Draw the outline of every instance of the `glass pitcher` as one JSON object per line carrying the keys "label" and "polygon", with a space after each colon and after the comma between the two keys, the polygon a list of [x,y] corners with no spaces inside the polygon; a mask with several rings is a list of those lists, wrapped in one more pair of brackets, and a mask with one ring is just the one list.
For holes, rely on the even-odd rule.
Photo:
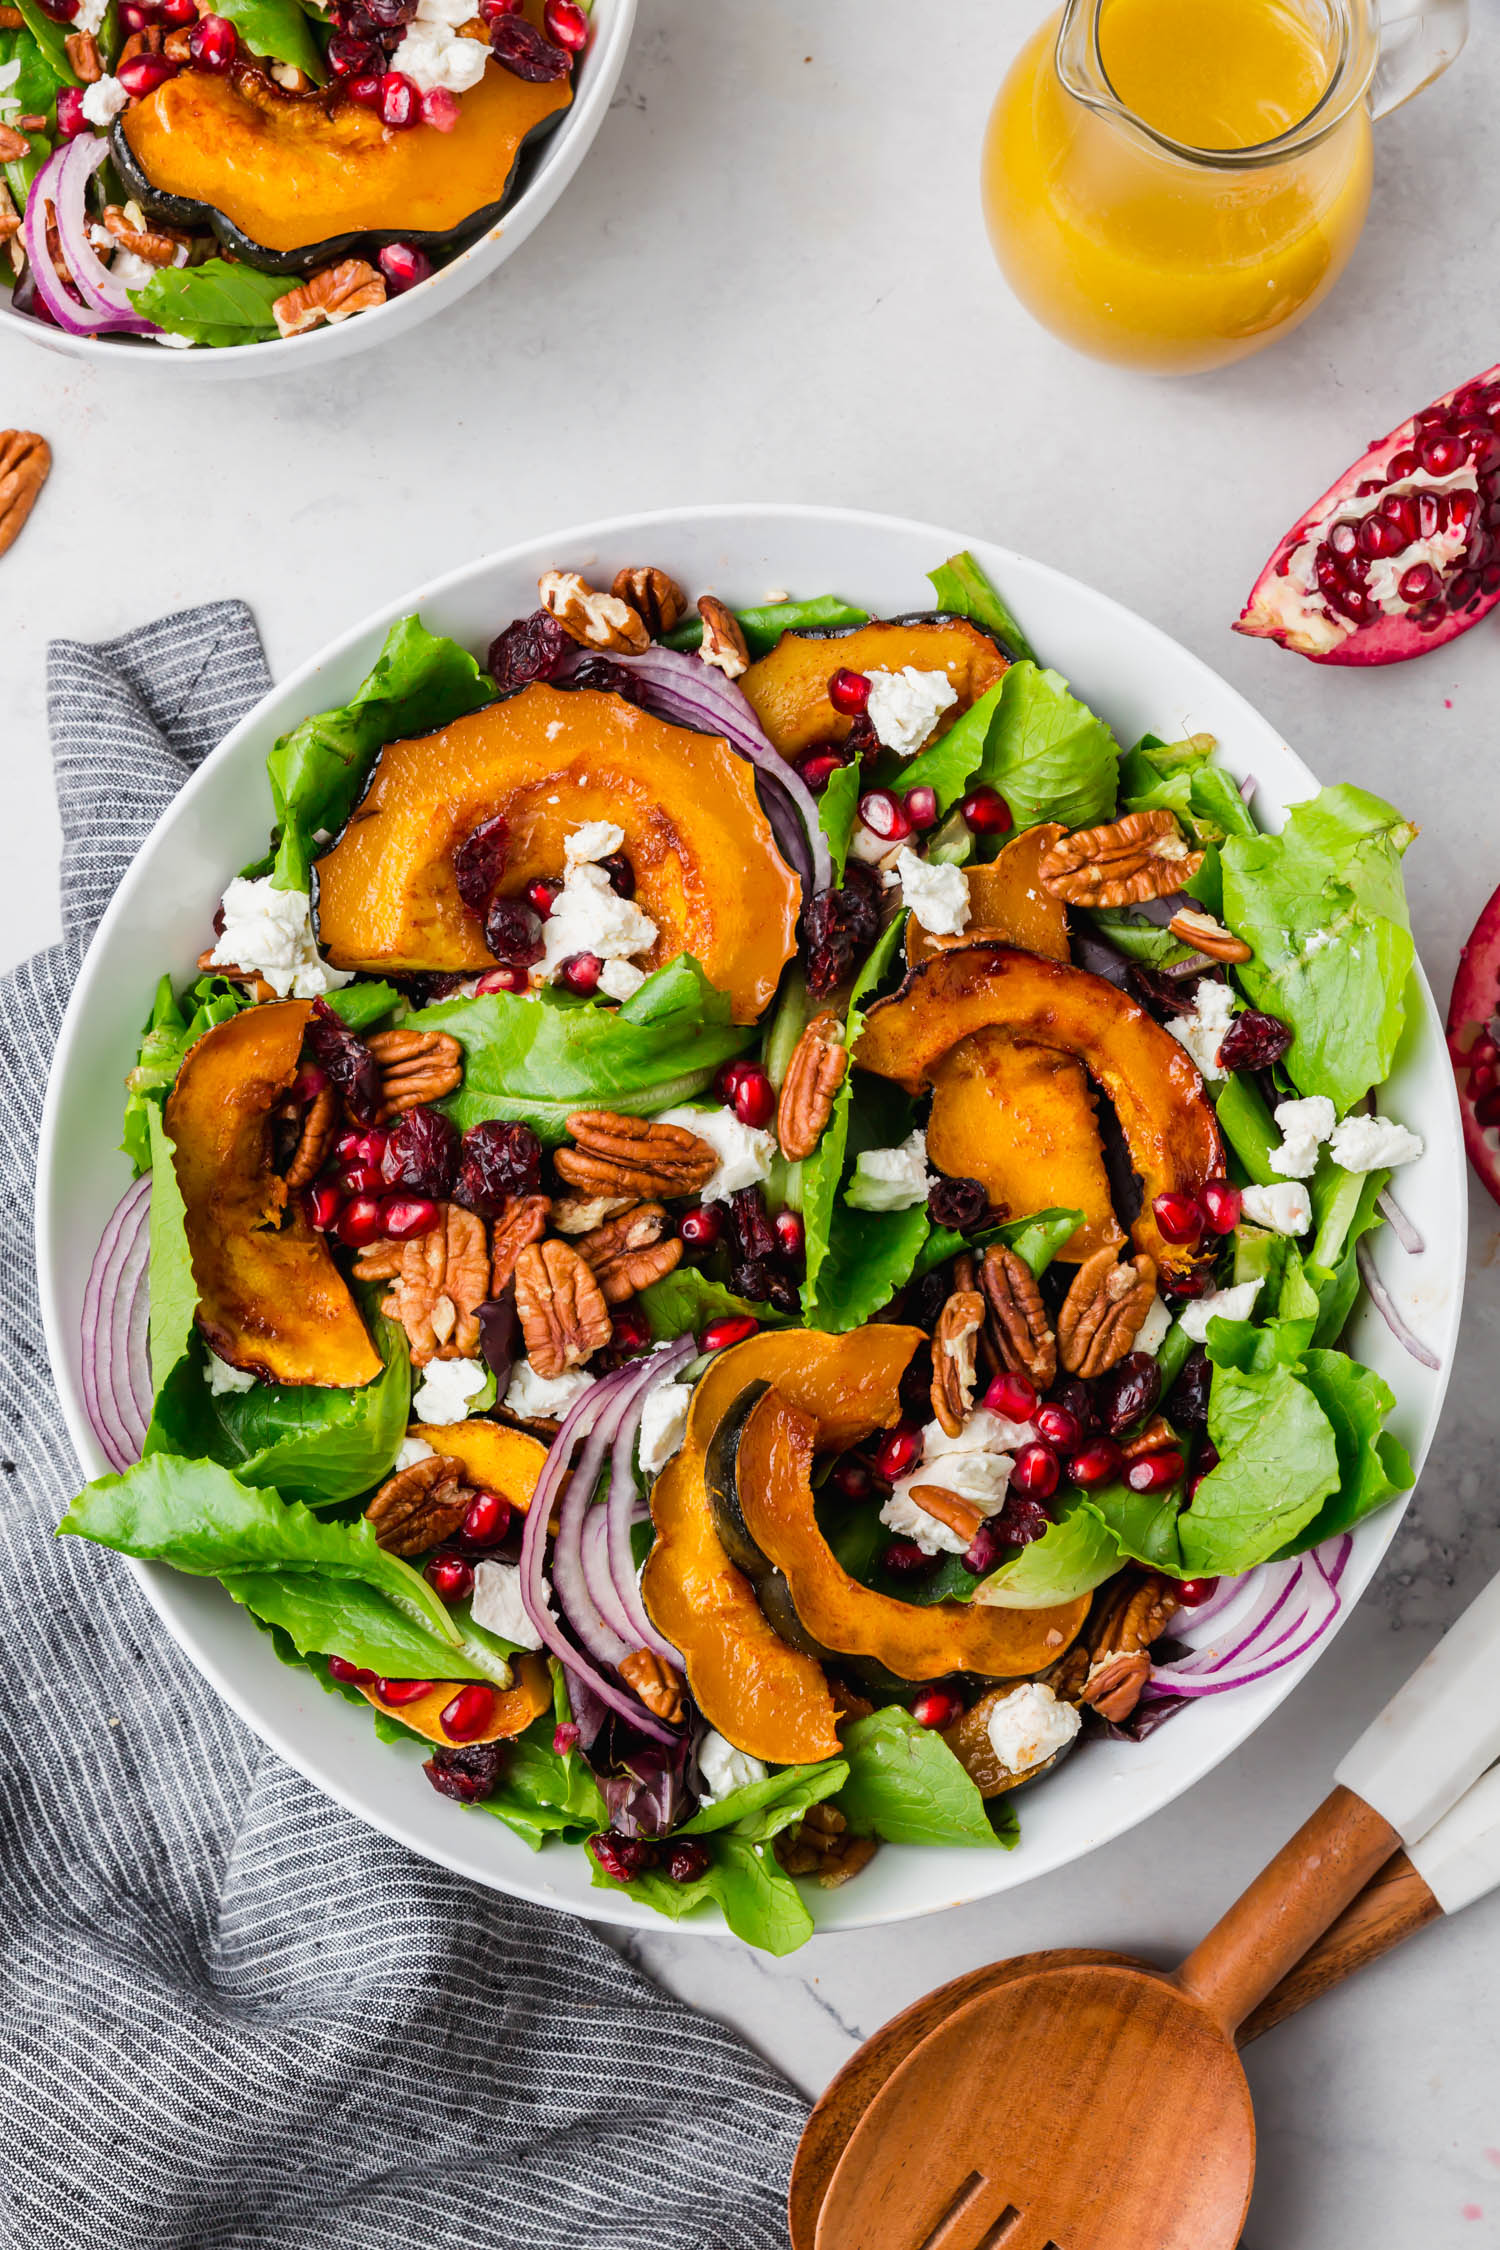
{"label": "glass pitcher", "polygon": [[1201,371],[1250,354],[1301,320],[1321,301],[1346,266],[1366,217],[1372,179],[1371,124],[1432,82],[1462,48],[1467,26],[1466,0],[1140,0],[1071,0],[1025,46],[999,91],[983,152],[985,213],[998,261],[1021,302],[1063,341],[1097,356],[1164,372]]}

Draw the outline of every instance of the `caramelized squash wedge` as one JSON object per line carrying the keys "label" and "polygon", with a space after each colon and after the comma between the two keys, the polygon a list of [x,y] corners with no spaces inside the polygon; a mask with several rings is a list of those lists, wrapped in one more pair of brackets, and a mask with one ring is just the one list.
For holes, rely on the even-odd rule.
{"label": "caramelized squash wedge", "polygon": [[825,1450],[842,1449],[900,1419],[899,1380],[913,1353],[928,1341],[919,1329],[883,1324],[839,1335],[791,1330],[764,1332],[716,1356],[695,1389],[684,1445],[655,1483],[651,1503],[656,1536],[641,1582],[651,1620],[681,1653],[694,1696],[710,1724],[742,1750],[778,1765],[814,1761],[838,1754],[837,1706],[816,1655],[783,1639],[767,1617],[748,1578],[727,1555],[714,1520],[704,1480],[708,1446],[723,1415],[747,1383],[771,1379],[813,1419]]}
{"label": "caramelized squash wedge", "polygon": [[280,1384],[348,1388],[363,1386],[382,1373],[382,1360],[322,1235],[313,1231],[272,1165],[271,1111],[296,1074],[311,1002],[288,1000],[247,1009],[210,1030],[191,1048],[166,1104],[164,1122],[172,1142],[198,1304],[197,1322],[213,1351],[229,1364]]}
{"label": "caramelized squash wedge", "polygon": [[993,862],[972,865],[966,870],[971,920],[962,935],[932,935],[908,914],[905,939],[908,961],[912,965],[937,953],[981,942],[999,942],[1063,962],[1070,960],[1067,906],[1042,887],[1039,870],[1041,858],[1066,832],[1058,823],[1036,825],[1009,840]]}
{"label": "caramelized squash wedge", "polygon": [[[494,1689],[494,1710],[483,1733],[465,1739],[475,1742],[514,1738],[552,1707],[552,1685],[546,1659],[528,1652],[512,1659],[513,1683],[509,1690]],[[438,1682],[414,1702],[399,1706],[385,1703],[374,1684],[361,1686],[360,1693],[383,1715],[397,1721],[426,1740],[441,1747],[455,1747],[441,1726],[441,1713],[468,1682]]]}
{"label": "caramelized squash wedge", "polygon": [[491,61],[478,84],[460,98],[458,119],[450,133],[422,124],[400,132],[385,129],[377,112],[340,98],[337,88],[289,95],[259,68],[242,65],[226,76],[186,67],[127,108],[111,133],[111,152],[128,190],[151,216],[172,227],[211,228],[233,255],[262,270],[293,275],[398,239],[434,253],[460,247],[499,218],[525,144],[556,121],[572,99],[568,80],[532,84]]}
{"label": "caramelized squash wedge", "polygon": [[837,669],[896,671],[908,666],[923,671],[946,671],[958,698],[939,722],[939,734],[1002,677],[1010,660],[992,638],[968,619],[935,613],[875,622],[865,626],[825,633],[784,633],[772,651],[751,665],[740,681],[770,742],[788,759],[815,743],[842,742],[852,729],[852,718],[835,710],[828,696],[828,683]]}
{"label": "caramelized squash wedge", "polygon": [[[1110,984],[1087,972],[1000,944],[976,944],[936,955],[913,970],[898,993],[872,1007],[854,1054],[859,1066],[897,1081],[914,1094],[934,1084],[957,1049],[976,1034],[998,1027],[1018,1039],[1077,1058],[1113,1103],[1143,1193],[1141,1210],[1131,1229],[1136,1245],[1169,1275],[1193,1272],[1198,1261],[1190,1250],[1167,1242],[1154,1221],[1153,1200],[1167,1190],[1201,1191],[1206,1180],[1226,1167],[1214,1111],[1190,1056],[1146,1011]],[[1058,1202],[1058,1192],[1048,1192],[1043,1202]]]}
{"label": "caramelized squash wedge", "polygon": [[431,1425],[415,1421],[409,1427],[407,1436],[425,1441],[435,1452],[460,1461],[467,1482],[479,1490],[492,1492],[506,1499],[520,1513],[526,1512],[547,1456],[547,1446],[521,1430],[478,1416],[457,1425]]}
{"label": "caramelized squash wedge", "polygon": [[494,965],[479,916],[463,905],[454,877],[452,851],[480,822],[502,815],[510,828],[501,892],[519,896],[533,877],[563,873],[566,839],[580,823],[604,819],[622,828],[638,902],[660,933],[645,965],[654,968],[684,952],[692,953],[715,988],[730,994],[736,1021],[753,1022],[767,1007],[794,947],[801,884],[782,858],[756,796],[753,768],[722,739],[672,725],[607,692],[558,689],[539,682],[421,739],[398,741],[382,751],[362,798],[335,844],[316,864],[316,914],[320,947],[336,966],[378,974],[429,971],[480,973]]}
{"label": "caramelized squash wedge", "polygon": [[732,1483],[734,1513],[768,1564],[782,1575],[801,1624],[822,1647],[875,1661],[900,1680],[921,1681],[959,1672],[1000,1679],[1028,1676],[1055,1662],[1081,1631],[1092,1597],[1038,1610],[1003,1609],[945,1601],[920,1607],[871,1590],[850,1576],[835,1557],[816,1522],[812,1470],[820,1435],[815,1419],[771,1385],[751,1401],[722,1457],[724,1472]]}

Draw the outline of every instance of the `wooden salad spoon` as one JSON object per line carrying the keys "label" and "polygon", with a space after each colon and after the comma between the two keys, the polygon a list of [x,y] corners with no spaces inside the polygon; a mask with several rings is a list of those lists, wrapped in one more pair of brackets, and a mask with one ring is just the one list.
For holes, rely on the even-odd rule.
{"label": "wooden salad spoon", "polygon": [[1500,1650],[1500,1579],[1479,1597],[1344,1760],[1333,1793],[1173,1976],[1118,1953],[1046,1952],[974,1971],[906,2010],[854,2056],[814,2109],[793,2171],[790,2204],[792,2250],[1107,2250],[1228,2250],[1238,2239],[1253,2180],[1255,2124],[1234,2041],[1256,2036],[1364,1962],[1500,1882],[1500,1775],[1471,1786],[1500,1753],[1500,1705],[1489,1691]]}

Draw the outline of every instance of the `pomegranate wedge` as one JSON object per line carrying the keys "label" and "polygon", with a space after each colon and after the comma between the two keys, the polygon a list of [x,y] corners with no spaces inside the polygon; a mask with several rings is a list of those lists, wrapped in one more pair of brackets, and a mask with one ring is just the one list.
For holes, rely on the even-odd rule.
{"label": "pomegranate wedge", "polygon": [[1270,638],[1318,663],[1374,665],[1403,661],[1449,641],[1478,621],[1500,598],[1500,371],[1496,366],[1420,411],[1378,442],[1319,498],[1279,544],[1234,628],[1247,635]]}
{"label": "pomegranate wedge", "polygon": [[1490,897],[1461,953],[1447,1019],[1449,1047],[1457,1077],[1465,1140],[1469,1158],[1491,1196],[1500,1203],[1500,1049],[1497,1044],[1500,1004],[1500,893],[1499,889]]}

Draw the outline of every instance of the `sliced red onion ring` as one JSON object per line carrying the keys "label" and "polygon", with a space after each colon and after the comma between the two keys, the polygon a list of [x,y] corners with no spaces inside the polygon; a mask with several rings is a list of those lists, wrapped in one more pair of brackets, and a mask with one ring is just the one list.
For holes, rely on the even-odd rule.
{"label": "sliced red onion ring", "polygon": [[562,1616],[588,1654],[602,1663],[616,1668],[633,1653],[633,1642],[613,1628],[589,1586],[582,1550],[583,1527],[609,1447],[640,1383],[640,1365],[629,1370],[635,1382],[615,1385],[585,1436],[559,1510],[551,1564],[552,1585]]}
{"label": "sliced red onion ring", "polygon": [[61,254],[85,302],[95,311],[122,318],[135,333],[158,334],[156,325],[141,318],[133,306],[125,288],[98,256],[89,240],[86,195],[88,181],[109,157],[109,140],[84,135],[67,144],[54,203]]}
{"label": "sliced red onion ring", "polygon": [[649,1649],[680,1670],[683,1662],[680,1652],[657,1631],[645,1608],[633,1560],[630,1535],[638,1495],[634,1467],[634,1449],[646,1398],[662,1384],[670,1381],[696,1352],[696,1341],[690,1334],[654,1355],[648,1364],[654,1371],[633,1404],[615,1439],[607,1504],[608,1563],[610,1579],[638,1646]]}
{"label": "sliced red onion ring", "polygon": [[1247,1590],[1245,1580],[1234,1582],[1226,1599],[1217,1596],[1195,1616],[1185,1631],[1195,1636],[1214,1626],[1211,1640],[1194,1644],[1186,1656],[1155,1667],[1146,1693],[1152,1700],[1222,1693],[1264,1678],[1304,1655],[1330,1628],[1341,1610],[1338,1588],[1353,1547],[1352,1537],[1344,1532],[1311,1552],[1286,1562],[1267,1564],[1249,1575],[1255,1586],[1247,1608],[1227,1627],[1229,1612],[1239,1612]]}
{"label": "sliced red onion ring", "polygon": [[1398,1242],[1409,1255],[1419,1255],[1425,1252],[1425,1241],[1419,1230],[1387,1188],[1376,1197],[1375,1207],[1389,1223]]}
{"label": "sliced red onion ring", "polygon": [[[833,869],[827,841],[819,823],[817,805],[797,771],[776,750],[762,730],[749,701],[738,686],[694,654],[654,646],[639,656],[611,656],[610,660],[637,674],[643,685],[647,706],[671,721],[723,736],[756,767],[759,778],[771,785],[764,805],[782,850],[792,850],[794,862],[814,893],[832,887]],[[787,817],[775,809],[778,796],[790,801],[802,835],[794,848],[783,834]]]}
{"label": "sliced red onion ring", "polygon": [[1377,1271],[1369,1237],[1361,1238],[1356,1251],[1357,1269],[1375,1307],[1405,1350],[1422,1365],[1433,1371],[1441,1371],[1441,1360],[1408,1327]]}
{"label": "sliced red onion ring", "polygon": [[157,330],[127,308],[123,312],[106,303],[94,302],[82,281],[78,285],[86,301],[82,303],[63,284],[48,253],[46,215],[49,203],[55,212],[60,252],[77,280],[75,259],[101,266],[86,240],[83,197],[87,178],[108,153],[108,141],[79,137],[55,151],[30,185],[21,234],[38,293],[51,316],[67,333],[80,336],[122,333],[155,334]]}
{"label": "sliced red onion ring", "polygon": [[1239,785],[1239,791],[1243,802],[1248,808],[1258,788],[1258,779],[1253,775],[1248,775]]}
{"label": "sliced red onion ring", "polygon": [[112,1213],[94,1257],[86,1283],[81,1323],[81,1372],[88,1419],[112,1468],[121,1472],[137,1461],[150,1417],[153,1396],[146,1350],[147,1272],[151,1181],[148,1175],[133,1184]]}
{"label": "sliced red onion ring", "polygon": [[596,1505],[589,1508],[583,1525],[580,1542],[582,1568],[590,1596],[607,1623],[624,1643],[627,1649],[635,1645],[630,1638],[632,1627],[613,1585],[609,1569],[607,1509]]}

